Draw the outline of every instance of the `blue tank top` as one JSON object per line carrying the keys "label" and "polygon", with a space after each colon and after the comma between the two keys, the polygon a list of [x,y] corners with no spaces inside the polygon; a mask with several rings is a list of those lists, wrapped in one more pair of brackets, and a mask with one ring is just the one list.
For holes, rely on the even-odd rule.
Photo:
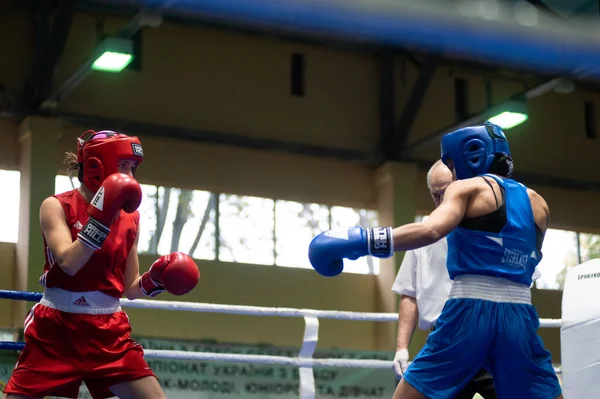
{"label": "blue tank top", "polygon": [[516,181],[486,174],[486,176],[493,178],[505,191],[505,196],[507,223],[499,233],[471,230],[459,226],[447,236],[448,246],[447,268],[451,279],[463,274],[473,274],[507,278],[514,282],[530,286],[535,268],[541,260],[543,254],[536,247],[536,229],[533,212],[527,191],[527,187]]}

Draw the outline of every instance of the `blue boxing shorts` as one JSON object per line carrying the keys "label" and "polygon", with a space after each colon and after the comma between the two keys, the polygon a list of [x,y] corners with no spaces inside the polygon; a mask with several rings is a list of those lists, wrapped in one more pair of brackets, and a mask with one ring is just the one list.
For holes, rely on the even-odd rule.
{"label": "blue boxing shorts", "polygon": [[436,329],[429,336],[425,346],[418,354],[403,376],[407,382],[422,394],[431,399],[453,399],[482,368],[486,368],[493,377],[498,398],[503,399],[553,399],[560,395],[562,391],[552,365],[550,353],[544,348],[541,338],[536,334],[540,324],[536,310],[531,304],[519,303],[496,302],[489,300],[470,298],[451,298],[446,303],[441,314],[436,323]]}

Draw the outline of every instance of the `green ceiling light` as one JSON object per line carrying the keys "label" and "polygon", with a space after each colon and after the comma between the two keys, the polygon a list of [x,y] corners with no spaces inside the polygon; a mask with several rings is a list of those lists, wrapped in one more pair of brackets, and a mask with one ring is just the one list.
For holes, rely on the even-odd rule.
{"label": "green ceiling light", "polygon": [[527,108],[524,103],[512,101],[510,102],[504,103],[493,109],[490,113],[491,117],[488,118],[488,121],[499,126],[505,130],[510,129],[525,122],[528,118]]}
{"label": "green ceiling light", "polygon": [[515,112],[504,111],[504,112],[489,119],[490,122],[499,126],[504,130],[509,129],[523,123],[528,119],[528,116],[529,115]]}
{"label": "green ceiling light", "polygon": [[130,64],[133,59],[133,46],[131,40],[125,38],[107,37],[99,43],[96,49],[96,58],[92,65],[93,70],[109,72],[120,72]]}

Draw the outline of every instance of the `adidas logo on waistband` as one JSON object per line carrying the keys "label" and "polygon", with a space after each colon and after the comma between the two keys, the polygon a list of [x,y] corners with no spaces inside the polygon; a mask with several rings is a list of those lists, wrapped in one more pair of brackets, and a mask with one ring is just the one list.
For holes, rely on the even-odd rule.
{"label": "adidas logo on waistband", "polygon": [[84,296],[82,296],[73,302],[73,305],[84,306],[90,306],[88,302],[86,300]]}

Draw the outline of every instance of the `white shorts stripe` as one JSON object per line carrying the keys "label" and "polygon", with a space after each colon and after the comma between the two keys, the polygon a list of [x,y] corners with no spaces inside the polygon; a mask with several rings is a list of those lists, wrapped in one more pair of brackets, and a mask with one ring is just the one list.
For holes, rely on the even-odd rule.
{"label": "white shorts stripe", "polygon": [[34,319],[34,312],[35,308],[40,304],[38,303],[36,303],[31,309],[25,319],[24,326],[24,333],[26,332],[28,327],[33,323]]}

